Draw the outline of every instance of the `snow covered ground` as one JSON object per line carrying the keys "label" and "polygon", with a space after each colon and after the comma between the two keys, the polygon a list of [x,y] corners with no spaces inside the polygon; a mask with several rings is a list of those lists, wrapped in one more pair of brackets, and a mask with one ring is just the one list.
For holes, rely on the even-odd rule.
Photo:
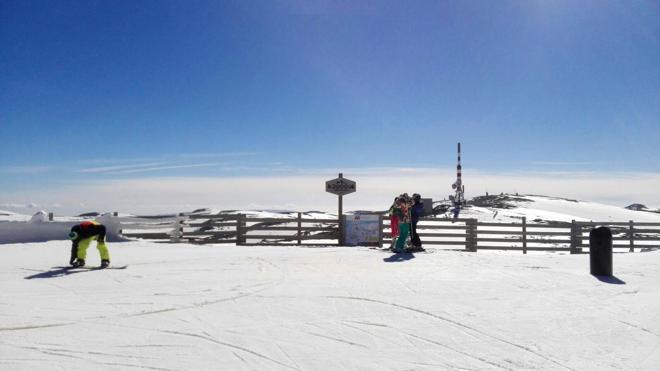
{"label": "snow covered ground", "polygon": [[[521,195],[518,197],[528,201],[510,201],[506,202],[513,208],[506,209],[491,207],[485,207],[471,206],[461,213],[461,218],[475,218],[481,221],[502,222],[520,222],[521,217],[526,217],[528,222],[533,223],[537,221],[550,221],[571,222],[572,220],[581,221],[610,222],[626,222],[630,220],[637,222],[660,223],[660,213],[630,210],[623,207],[608,205],[599,203],[544,196]],[[509,196],[514,199],[518,196]]]}
{"label": "snow covered ground", "polygon": [[[70,246],[67,241],[0,245],[0,369],[5,370],[208,370],[304,370],[657,370],[660,363],[660,251],[614,255],[615,278],[601,280],[589,275],[589,255],[483,252],[475,253],[435,250],[403,260],[391,259],[391,254],[364,248],[237,247],[233,245],[201,246],[139,242],[110,243],[113,266],[128,265],[127,269],[87,271],[68,274],[54,266],[67,264]],[[98,265],[98,254],[92,246],[87,262]]]}

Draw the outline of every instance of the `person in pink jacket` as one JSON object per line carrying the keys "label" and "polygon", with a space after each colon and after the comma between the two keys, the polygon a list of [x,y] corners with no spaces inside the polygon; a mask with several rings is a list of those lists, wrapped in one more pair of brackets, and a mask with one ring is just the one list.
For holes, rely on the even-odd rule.
{"label": "person in pink jacket", "polygon": [[394,202],[390,208],[389,211],[390,220],[391,224],[391,236],[392,238],[391,249],[394,249],[396,241],[399,235],[399,220],[397,215],[395,215],[394,210],[397,204],[399,198],[395,196]]}

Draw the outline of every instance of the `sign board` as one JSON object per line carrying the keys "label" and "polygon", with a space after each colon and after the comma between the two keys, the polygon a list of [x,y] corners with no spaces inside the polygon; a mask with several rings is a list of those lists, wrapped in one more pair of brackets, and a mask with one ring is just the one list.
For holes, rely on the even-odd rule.
{"label": "sign board", "polygon": [[346,215],[344,218],[345,244],[347,246],[377,246],[379,243],[379,215]]}
{"label": "sign board", "polygon": [[422,198],[421,201],[423,203],[424,207],[424,214],[425,216],[429,216],[433,215],[433,202],[432,198]]}
{"label": "sign board", "polygon": [[356,182],[342,177],[340,177],[332,180],[326,181],[326,191],[340,196],[356,192]]}
{"label": "sign board", "polygon": [[340,227],[340,232],[339,244],[341,245],[345,244],[345,230],[342,226],[345,222],[342,211],[343,209],[342,200],[344,195],[356,192],[356,182],[348,179],[344,178],[342,173],[338,173],[338,178],[332,180],[326,181],[326,192],[332,193],[338,196],[338,216]]}

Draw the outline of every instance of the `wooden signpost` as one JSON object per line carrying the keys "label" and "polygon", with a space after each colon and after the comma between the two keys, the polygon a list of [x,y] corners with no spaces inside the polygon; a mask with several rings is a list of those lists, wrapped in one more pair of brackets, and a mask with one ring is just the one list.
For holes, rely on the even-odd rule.
{"label": "wooden signpost", "polygon": [[348,179],[344,178],[342,173],[339,173],[338,178],[333,179],[326,182],[326,192],[332,193],[338,195],[338,212],[340,235],[339,241],[340,245],[344,245],[343,216],[343,196],[351,193],[356,192],[356,182]]}

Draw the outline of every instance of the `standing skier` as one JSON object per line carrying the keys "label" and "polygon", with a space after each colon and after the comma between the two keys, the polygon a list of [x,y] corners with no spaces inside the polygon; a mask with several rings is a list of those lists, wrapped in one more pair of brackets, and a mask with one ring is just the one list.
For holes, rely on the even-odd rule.
{"label": "standing skier", "polygon": [[394,211],[397,205],[399,198],[395,196],[394,202],[390,208],[389,211],[391,230],[391,236],[392,240],[390,249],[394,250],[397,238],[399,234],[399,220],[397,216]]}
{"label": "standing skier", "polygon": [[110,260],[108,249],[105,243],[106,227],[95,221],[84,221],[79,224],[72,227],[68,236],[72,243],[70,263],[73,267],[81,267],[85,265],[85,261],[87,249],[92,241],[96,240],[101,259],[101,268],[105,268],[109,266]]}
{"label": "standing skier", "polygon": [[461,210],[461,202],[458,200],[454,199],[452,203],[453,205],[453,209],[451,209],[451,211],[453,214],[453,219],[457,219]]}
{"label": "standing skier", "polygon": [[411,241],[414,251],[423,251],[422,245],[421,241],[417,232],[417,225],[421,216],[423,216],[424,212],[424,206],[421,200],[421,195],[416,193],[412,195],[413,203],[411,210],[411,221],[412,219]]}
{"label": "standing skier", "polygon": [[410,221],[411,223],[410,209],[411,203],[407,194],[403,194],[405,195],[400,196],[398,200],[394,209],[394,215],[396,215],[399,221],[399,234],[394,251],[398,253],[402,253],[405,252],[405,243],[410,231]]}

